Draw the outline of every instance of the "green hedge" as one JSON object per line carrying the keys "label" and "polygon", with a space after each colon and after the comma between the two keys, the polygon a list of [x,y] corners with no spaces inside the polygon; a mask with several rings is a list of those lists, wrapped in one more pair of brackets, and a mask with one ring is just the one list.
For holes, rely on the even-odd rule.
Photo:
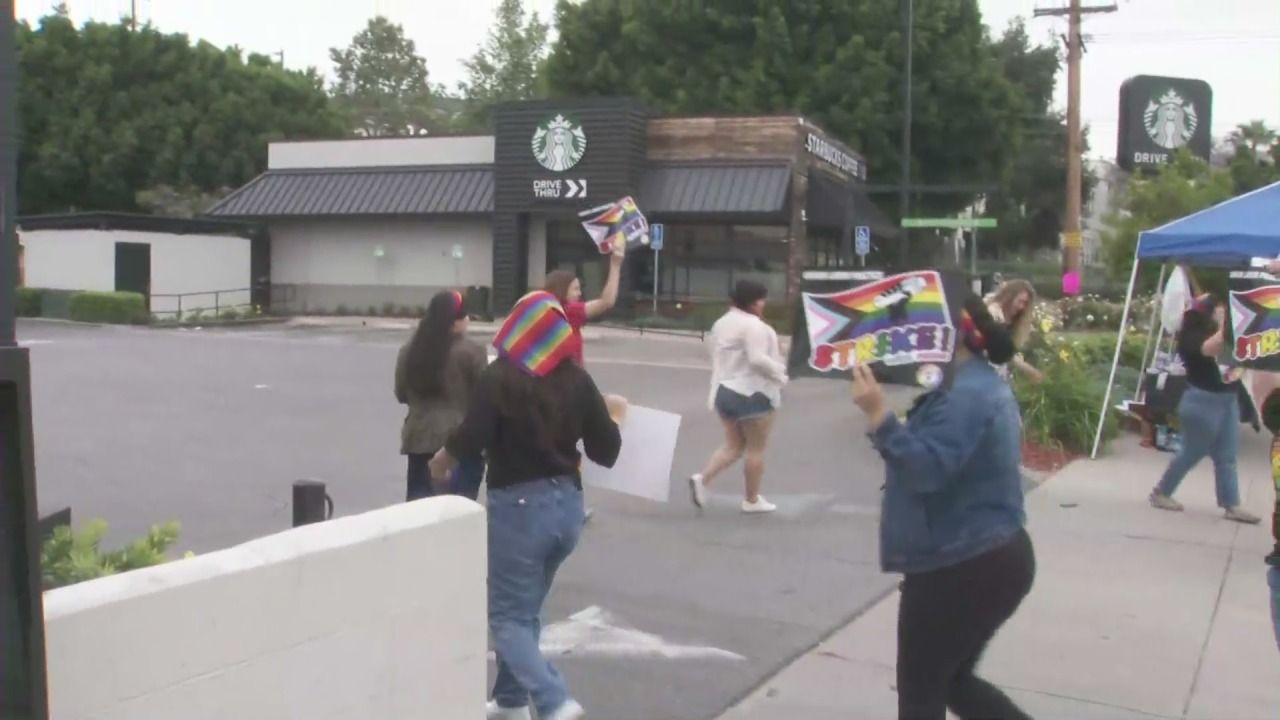
{"label": "green hedge", "polygon": [[42,312],[44,290],[37,288],[18,287],[16,295],[16,316],[25,318],[40,317]]}
{"label": "green hedge", "polygon": [[123,324],[146,324],[150,318],[143,295],[129,292],[81,292],[71,296],[69,308],[69,319],[81,322]]}

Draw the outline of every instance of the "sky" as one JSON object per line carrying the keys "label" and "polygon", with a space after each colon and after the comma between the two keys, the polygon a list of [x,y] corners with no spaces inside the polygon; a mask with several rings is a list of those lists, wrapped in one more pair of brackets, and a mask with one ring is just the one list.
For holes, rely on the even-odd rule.
{"label": "sky", "polygon": [[[1118,12],[1088,16],[1084,26],[1087,47],[1082,76],[1082,114],[1091,131],[1093,154],[1104,157],[1114,156],[1119,84],[1132,75],[1150,74],[1204,79],[1214,90],[1213,135],[1225,136],[1238,124],[1258,119],[1280,128],[1280,0],[1117,0]],[[165,32],[180,32],[223,46],[232,45],[263,54],[284,53],[285,65],[296,68],[314,67],[329,72],[328,49],[347,45],[372,15],[383,14],[402,24],[426,60],[432,80],[452,89],[465,76],[461,61],[470,56],[485,39],[498,0],[348,0],[319,9],[316,0],[135,0],[140,23],[149,21]],[[1035,7],[1062,7],[1068,0],[978,0],[986,21],[997,33],[1018,15],[1026,18],[1033,39],[1046,43],[1065,33],[1065,19],[1031,17]],[[130,12],[131,0],[66,0],[74,20],[113,20]],[[32,21],[49,11],[59,0],[17,0],[18,17]],[[526,8],[550,18],[557,0],[526,0]],[[1065,76],[1059,79],[1057,105],[1065,107]],[[1112,0],[1084,0],[1085,6],[1111,4]]]}

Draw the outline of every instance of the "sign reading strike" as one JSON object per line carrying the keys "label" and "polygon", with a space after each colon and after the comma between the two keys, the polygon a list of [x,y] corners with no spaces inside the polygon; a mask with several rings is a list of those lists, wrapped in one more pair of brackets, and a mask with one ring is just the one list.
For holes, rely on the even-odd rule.
{"label": "sign reading strike", "polygon": [[[933,386],[943,377],[940,366],[950,362],[954,353],[957,335],[951,301],[941,273],[929,270],[895,275],[835,293],[802,293],[803,315],[808,343],[807,365],[817,372],[844,371],[859,365],[878,365],[885,369],[884,381]],[[792,365],[799,360],[793,353]]]}
{"label": "sign reading strike", "polygon": [[1231,359],[1241,366],[1263,370],[1275,371],[1280,370],[1280,279],[1263,272],[1233,272],[1230,277],[1229,312]]}

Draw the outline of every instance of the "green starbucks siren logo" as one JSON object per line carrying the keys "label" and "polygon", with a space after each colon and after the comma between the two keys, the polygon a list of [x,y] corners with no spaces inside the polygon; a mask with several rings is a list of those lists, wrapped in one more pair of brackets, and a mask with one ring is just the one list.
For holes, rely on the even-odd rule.
{"label": "green starbucks siren logo", "polygon": [[581,124],[571,117],[567,117],[563,114],[557,114],[539,125],[535,130],[532,137],[531,146],[534,157],[544,168],[556,172],[564,172],[574,167],[584,155],[587,141]]}
{"label": "green starbucks siren logo", "polygon": [[1169,150],[1175,150],[1186,145],[1193,137],[1199,121],[1198,115],[1194,104],[1185,100],[1172,88],[1159,97],[1151,99],[1143,115],[1144,126],[1150,138],[1156,145]]}

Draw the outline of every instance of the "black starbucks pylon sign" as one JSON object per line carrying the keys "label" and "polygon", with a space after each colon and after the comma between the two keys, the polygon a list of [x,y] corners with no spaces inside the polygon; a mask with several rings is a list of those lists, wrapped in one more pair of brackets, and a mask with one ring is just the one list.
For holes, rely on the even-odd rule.
{"label": "black starbucks pylon sign", "polygon": [[1157,167],[1171,161],[1177,151],[1184,149],[1208,161],[1212,145],[1211,134],[1212,88],[1202,80],[1142,75],[1133,77],[1123,83],[1120,91],[1117,163],[1124,169],[1131,170]]}

